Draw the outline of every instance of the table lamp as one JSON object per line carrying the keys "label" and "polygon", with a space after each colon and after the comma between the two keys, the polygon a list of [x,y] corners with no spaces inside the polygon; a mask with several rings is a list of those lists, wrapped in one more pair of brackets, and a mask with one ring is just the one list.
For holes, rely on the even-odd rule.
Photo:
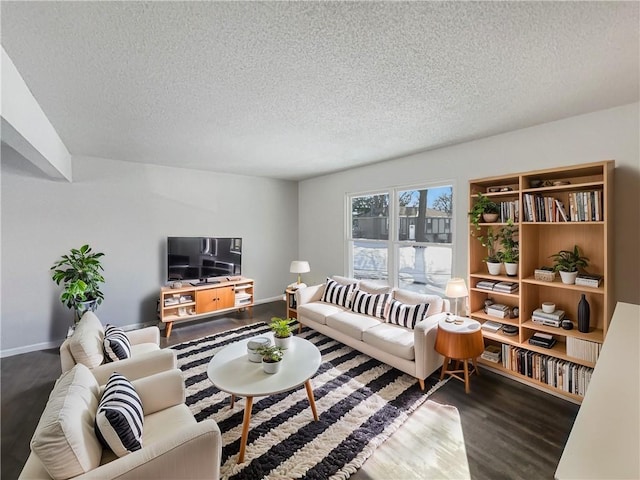
{"label": "table lamp", "polygon": [[296,283],[289,286],[293,288],[299,288],[307,286],[301,282],[301,273],[305,273],[310,272],[310,266],[308,261],[301,261],[297,260],[291,262],[290,269],[290,273],[298,273],[297,285]]}
{"label": "table lamp", "polygon": [[464,279],[460,278],[451,278],[447,283],[445,291],[445,295],[450,298],[455,298],[455,315],[458,316],[458,299],[468,296],[468,291]]}

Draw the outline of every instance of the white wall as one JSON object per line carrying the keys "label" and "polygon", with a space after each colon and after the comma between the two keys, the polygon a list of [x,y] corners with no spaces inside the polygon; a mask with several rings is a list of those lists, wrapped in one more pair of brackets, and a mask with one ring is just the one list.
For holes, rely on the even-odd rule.
{"label": "white wall", "polygon": [[615,253],[614,266],[615,272],[616,300],[640,304],[640,161],[640,139],[639,104],[635,103],[615,108],[570,118],[479,140],[304,181],[299,184],[299,247],[300,257],[310,261],[312,272],[306,275],[308,284],[320,282],[328,275],[345,273],[345,193],[373,190],[392,186],[413,185],[423,182],[454,180],[454,212],[456,239],[454,275],[467,277],[468,219],[468,180],[475,178],[612,159],[616,159],[614,237]]}
{"label": "white wall", "polygon": [[2,315],[1,348],[3,356],[60,344],[71,322],[71,313],[57,299],[61,290],[50,278],[49,266],[71,248],[88,243],[96,250],[104,252],[105,283],[105,300],[97,312],[102,321],[124,326],[156,321],[156,301],[165,279],[166,236],[238,236],[243,238],[243,275],[256,279],[256,301],[277,298],[293,278],[288,271],[290,261],[297,257],[297,182],[292,182],[163,167],[84,157],[73,157],[74,183],[50,180],[17,153],[3,145],[1,174],[2,226]]}

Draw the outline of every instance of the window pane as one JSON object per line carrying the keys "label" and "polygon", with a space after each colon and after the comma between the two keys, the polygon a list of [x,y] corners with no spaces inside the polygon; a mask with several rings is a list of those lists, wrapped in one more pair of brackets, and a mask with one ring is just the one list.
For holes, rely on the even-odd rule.
{"label": "window pane", "polygon": [[386,243],[371,242],[363,241],[352,241],[353,255],[353,276],[358,279],[386,280],[388,277],[388,249]]}
{"label": "window pane", "polygon": [[412,246],[400,246],[399,251],[399,288],[425,293],[432,293],[440,295],[444,295],[446,283],[451,278],[452,246],[429,246],[416,245]]}
{"label": "window pane", "polygon": [[352,197],[351,201],[352,223],[352,238],[361,238],[379,240],[387,240],[389,237],[388,211],[389,205],[389,194],[379,194],[377,195],[371,195]]}
{"label": "window pane", "polygon": [[396,213],[398,221],[398,241],[412,241],[430,243],[452,243],[451,223],[452,211],[452,186],[446,186],[425,189],[407,190],[398,192],[398,207]]}

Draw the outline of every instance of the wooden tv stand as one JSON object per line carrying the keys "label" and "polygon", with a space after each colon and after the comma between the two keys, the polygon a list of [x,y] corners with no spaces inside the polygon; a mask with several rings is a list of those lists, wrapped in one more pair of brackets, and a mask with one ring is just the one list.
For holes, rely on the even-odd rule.
{"label": "wooden tv stand", "polygon": [[242,311],[247,310],[251,316],[254,303],[254,280],[243,277],[236,276],[232,277],[222,277],[208,283],[195,285],[184,282],[181,288],[162,287],[160,295],[159,319],[166,324],[166,337],[169,339],[174,322],[187,321],[232,311]]}

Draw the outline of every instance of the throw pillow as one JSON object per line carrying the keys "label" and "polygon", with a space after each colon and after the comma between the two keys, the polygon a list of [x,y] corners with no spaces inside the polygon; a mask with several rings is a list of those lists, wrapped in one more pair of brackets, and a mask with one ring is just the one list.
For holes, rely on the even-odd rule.
{"label": "throw pillow", "polygon": [[392,300],[389,305],[388,311],[386,317],[387,322],[409,328],[414,330],[416,323],[424,319],[429,307],[429,304],[420,304],[412,305],[404,304],[396,300]]}
{"label": "throw pillow", "polygon": [[354,293],[351,308],[353,312],[364,314],[382,319],[384,319],[385,306],[390,296],[389,294],[370,294],[360,290],[356,290]]}
{"label": "throw pillow", "polygon": [[123,329],[108,324],[105,329],[105,335],[103,343],[105,358],[105,362],[112,362],[125,359],[131,357],[131,349],[130,342]]}
{"label": "throw pillow", "polygon": [[116,372],[110,376],[99,404],[95,421],[95,434],[104,446],[111,449],[119,457],[142,448],[143,418],[144,420],[142,403],[132,384],[122,375]]}
{"label": "throw pillow", "polygon": [[349,308],[351,304],[351,299],[353,292],[355,289],[355,284],[343,285],[329,278],[327,278],[325,289],[321,300],[324,302],[330,303]]}

